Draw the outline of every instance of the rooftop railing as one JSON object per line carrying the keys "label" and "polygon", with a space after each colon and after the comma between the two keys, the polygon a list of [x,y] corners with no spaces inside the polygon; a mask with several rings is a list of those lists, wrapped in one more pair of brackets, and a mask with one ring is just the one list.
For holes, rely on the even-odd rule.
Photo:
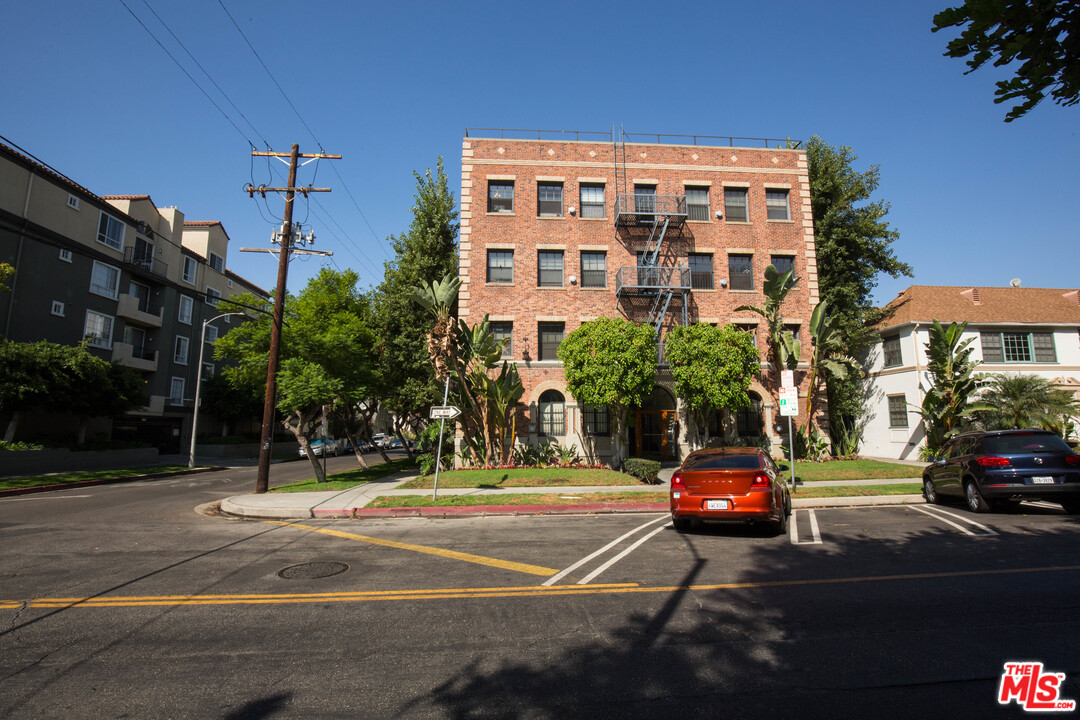
{"label": "rooftop railing", "polygon": [[[775,149],[797,149],[802,147],[802,141],[789,138],[771,138],[653,133],[634,133],[622,132],[621,137],[623,142],[635,144],[688,145],[712,147],[741,147]],[[483,139],[553,140],[574,141],[610,142],[616,139],[611,131],[548,130],[489,128],[465,128],[465,137]]]}

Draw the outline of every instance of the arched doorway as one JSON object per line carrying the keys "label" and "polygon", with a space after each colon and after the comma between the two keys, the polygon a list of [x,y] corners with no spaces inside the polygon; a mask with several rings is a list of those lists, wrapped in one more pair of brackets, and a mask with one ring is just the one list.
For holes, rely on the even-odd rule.
{"label": "arched doorway", "polygon": [[631,455],[664,461],[677,459],[678,447],[678,426],[675,397],[663,387],[655,386],[646,406],[633,412],[634,425],[630,433]]}

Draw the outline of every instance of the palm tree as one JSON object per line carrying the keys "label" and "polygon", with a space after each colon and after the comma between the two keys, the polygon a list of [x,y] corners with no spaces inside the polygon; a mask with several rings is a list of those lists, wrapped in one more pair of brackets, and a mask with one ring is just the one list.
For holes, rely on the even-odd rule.
{"label": "palm tree", "polygon": [[436,378],[441,382],[448,377],[450,369],[450,358],[454,351],[454,323],[450,317],[451,311],[462,283],[454,274],[450,273],[443,277],[441,281],[432,283],[430,287],[424,286],[413,289],[413,300],[435,315],[436,322],[427,340],[430,359],[435,369]]}
{"label": "palm tree", "polygon": [[987,405],[993,408],[993,412],[979,413],[980,422],[989,426],[996,425],[1002,428],[1033,428],[1054,429],[1060,425],[1063,417],[1080,416],[1080,403],[1072,393],[1054,387],[1051,381],[1041,376],[1020,374],[998,374],[990,376],[979,399]]}

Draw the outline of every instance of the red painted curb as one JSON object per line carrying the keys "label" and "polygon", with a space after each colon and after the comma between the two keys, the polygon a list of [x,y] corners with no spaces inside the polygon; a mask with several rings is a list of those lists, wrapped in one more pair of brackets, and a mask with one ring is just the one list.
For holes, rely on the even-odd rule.
{"label": "red painted curb", "polygon": [[502,505],[435,507],[390,508],[382,509],[357,508],[343,509],[316,509],[312,511],[314,517],[363,518],[432,517],[436,518],[489,516],[519,516],[577,514],[663,512],[670,509],[669,503],[595,503],[588,504]]}

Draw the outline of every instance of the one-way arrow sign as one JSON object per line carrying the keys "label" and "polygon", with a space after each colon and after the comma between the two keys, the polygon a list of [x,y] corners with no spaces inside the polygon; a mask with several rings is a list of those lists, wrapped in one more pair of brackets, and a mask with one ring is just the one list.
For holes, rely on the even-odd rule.
{"label": "one-way arrow sign", "polygon": [[460,415],[461,411],[457,406],[431,406],[429,418],[432,419],[452,419]]}

